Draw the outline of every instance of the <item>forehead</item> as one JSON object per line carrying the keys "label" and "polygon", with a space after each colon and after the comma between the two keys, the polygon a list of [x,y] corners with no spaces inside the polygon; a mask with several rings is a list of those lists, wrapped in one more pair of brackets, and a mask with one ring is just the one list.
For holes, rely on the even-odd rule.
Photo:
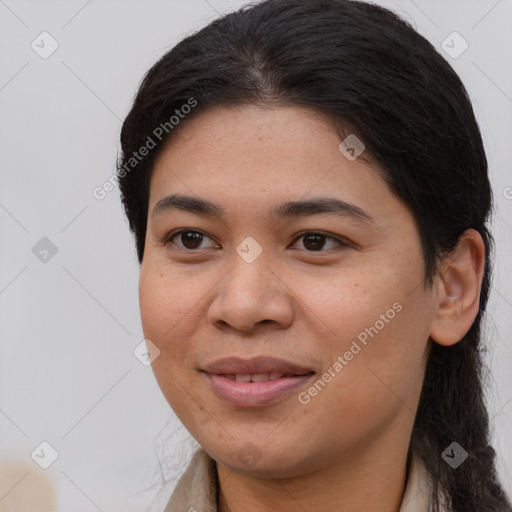
{"label": "forehead", "polygon": [[331,197],[354,205],[367,213],[369,217],[379,217],[397,201],[375,165],[369,164],[367,156],[350,160],[339,148],[341,142],[340,135],[324,116],[313,111],[296,107],[283,107],[264,109],[248,105],[233,107],[216,107],[203,112],[184,122],[168,141],[156,162],[151,181],[149,210],[153,210],[157,203],[167,196],[174,194],[199,197],[223,208],[236,202],[238,208],[251,208],[256,215],[262,207],[271,216],[276,213],[276,208],[286,201],[296,201],[322,197]]}

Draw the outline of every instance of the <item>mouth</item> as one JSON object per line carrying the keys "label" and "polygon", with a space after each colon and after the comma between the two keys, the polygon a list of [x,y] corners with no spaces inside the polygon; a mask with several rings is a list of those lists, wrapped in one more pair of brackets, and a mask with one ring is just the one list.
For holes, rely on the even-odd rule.
{"label": "mouth", "polygon": [[282,359],[266,357],[260,357],[251,359],[231,358],[220,359],[206,366],[201,370],[215,394],[224,401],[239,407],[259,407],[279,401],[292,394],[299,388],[305,385],[316,372],[304,366]]}
{"label": "mouth", "polygon": [[238,382],[263,382],[271,380],[275,380],[283,378],[300,377],[315,372],[310,372],[302,374],[287,373],[277,372],[271,372],[267,373],[243,374],[218,374],[230,380],[235,380]]}

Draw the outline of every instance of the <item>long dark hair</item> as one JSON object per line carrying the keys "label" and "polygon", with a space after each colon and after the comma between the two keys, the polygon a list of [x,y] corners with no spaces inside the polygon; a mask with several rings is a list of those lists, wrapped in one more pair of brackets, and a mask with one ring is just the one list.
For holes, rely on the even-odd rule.
{"label": "long dark hair", "polygon": [[[408,205],[417,220],[426,268],[425,283],[430,283],[440,258],[454,248],[464,231],[472,227],[482,235],[486,250],[486,263],[477,318],[463,340],[448,348],[429,340],[430,353],[408,455],[415,453],[423,459],[433,484],[432,509],[436,512],[444,505],[454,512],[512,512],[512,508],[496,476],[495,453],[490,443],[489,416],[484,402],[481,324],[490,289],[492,238],[486,225],[493,205],[483,141],[464,85],[445,59],[405,21],[384,7],[353,0],[268,0],[248,5],[213,22],[195,34],[188,36],[162,57],[145,75],[121,132],[122,153],[118,161],[118,174],[123,204],[135,239],[139,263],[143,260],[148,208],[149,184],[154,163],[164,143],[180,125],[211,106],[239,104],[282,105],[310,108],[327,115],[338,127],[348,127],[364,142],[367,151],[378,163],[392,191]],[[442,452],[455,440],[468,452],[468,459],[455,470],[442,459]],[[132,156],[144,146],[151,147],[144,158],[135,160]]]}

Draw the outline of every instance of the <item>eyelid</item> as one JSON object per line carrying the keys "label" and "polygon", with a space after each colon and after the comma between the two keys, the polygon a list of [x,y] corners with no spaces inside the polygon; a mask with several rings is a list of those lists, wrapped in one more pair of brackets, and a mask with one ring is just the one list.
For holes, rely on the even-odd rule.
{"label": "eyelid", "polygon": [[[339,235],[335,235],[321,230],[306,230],[299,232],[293,242],[294,243],[299,239],[307,235],[319,235],[323,236],[327,239],[335,240],[337,242],[342,246],[346,246],[353,245],[348,239]],[[307,251],[310,252],[327,252],[325,251]]]}
{"label": "eyelid", "polygon": [[[293,245],[301,238],[307,235],[320,235],[328,239],[336,241],[340,247],[330,249],[343,249],[347,247],[352,247],[355,245],[344,237],[319,230],[310,230],[312,229],[302,231],[296,234],[292,244]],[[197,233],[212,240],[214,239],[204,231],[194,228],[181,228],[170,232],[164,236],[160,243],[167,245],[171,243],[174,245],[180,250],[191,253],[198,252],[202,249],[189,249],[181,247],[172,242],[172,239],[181,234],[188,232]],[[317,253],[328,252],[329,250],[310,251],[303,249],[306,253]]]}
{"label": "eyelid", "polygon": [[[176,244],[170,240],[183,233],[189,233],[187,232],[197,233],[212,240],[214,239],[209,235],[203,231],[195,228],[179,228],[181,229],[174,230],[164,236],[164,237],[159,241],[165,245],[171,244],[176,245]],[[201,249],[188,249],[176,246],[181,250],[192,253],[197,252]]]}

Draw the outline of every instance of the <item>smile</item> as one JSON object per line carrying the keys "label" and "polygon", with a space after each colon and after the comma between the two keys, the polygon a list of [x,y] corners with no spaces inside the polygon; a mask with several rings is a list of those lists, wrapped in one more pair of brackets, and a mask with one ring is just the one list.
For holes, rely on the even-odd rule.
{"label": "smile", "polygon": [[208,380],[209,385],[218,397],[234,406],[243,407],[262,407],[277,402],[292,394],[307,383],[314,374],[314,371],[303,375],[272,373],[263,374],[212,374],[204,373]]}

